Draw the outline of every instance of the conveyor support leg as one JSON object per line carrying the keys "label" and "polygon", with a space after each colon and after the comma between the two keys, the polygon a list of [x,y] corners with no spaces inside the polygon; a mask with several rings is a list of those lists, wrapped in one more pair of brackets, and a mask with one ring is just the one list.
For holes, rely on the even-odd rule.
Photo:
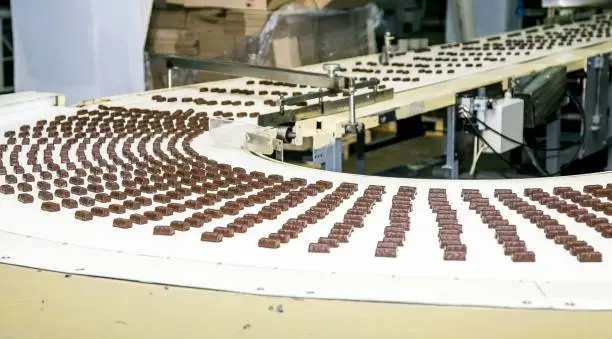
{"label": "conveyor support leg", "polygon": [[606,144],[609,137],[608,132],[608,110],[609,104],[608,100],[609,80],[609,56],[605,54],[597,56],[590,57],[587,62],[587,68],[586,87],[584,93],[583,107],[586,115],[584,145],[581,151],[580,158],[590,155],[602,149]]}
{"label": "conveyor support leg", "polygon": [[458,179],[458,163],[455,157],[456,125],[456,121],[455,106],[449,106],[446,113],[445,134],[444,142],[445,144],[445,165],[442,167],[445,172],[445,177],[448,179]]}
{"label": "conveyor support leg", "polygon": [[356,151],[356,161],[355,174],[364,174],[365,172],[365,130],[361,129],[357,134]]}
{"label": "conveyor support leg", "polygon": [[546,158],[546,171],[549,173],[557,173],[560,168],[559,154],[561,153],[559,149],[561,145],[560,141],[561,129],[561,122],[558,115],[553,122],[547,123],[546,130],[546,147],[547,151],[545,152]]}

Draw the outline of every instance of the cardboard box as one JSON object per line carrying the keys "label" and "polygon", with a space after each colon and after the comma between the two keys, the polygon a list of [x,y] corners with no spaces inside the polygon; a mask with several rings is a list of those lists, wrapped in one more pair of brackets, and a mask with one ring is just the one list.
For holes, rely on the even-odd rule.
{"label": "cardboard box", "polygon": [[186,11],[181,9],[176,10],[154,9],[151,14],[150,22],[149,27],[164,29],[181,29],[185,27],[186,21]]}
{"label": "cardboard box", "polygon": [[213,55],[222,55],[226,52],[230,51],[242,40],[243,36],[221,33],[223,34],[213,34],[204,32],[199,34],[199,39],[198,43],[199,47],[199,52],[200,56],[210,57]]}
{"label": "cardboard box", "polygon": [[235,9],[244,9],[267,10],[274,10],[279,8],[283,5],[292,2],[292,0],[171,0],[175,4],[179,4],[187,8],[194,8],[213,7]]}
{"label": "cardboard box", "polygon": [[218,8],[208,9],[188,10],[186,17],[186,28],[193,29],[208,29],[212,31],[217,30],[222,31],[226,21],[225,14],[225,10]]}
{"label": "cardboard box", "polygon": [[194,55],[198,55],[198,35],[188,30],[182,29],[150,29],[147,40],[147,47],[149,51],[161,54],[173,54],[177,53],[181,54]]}

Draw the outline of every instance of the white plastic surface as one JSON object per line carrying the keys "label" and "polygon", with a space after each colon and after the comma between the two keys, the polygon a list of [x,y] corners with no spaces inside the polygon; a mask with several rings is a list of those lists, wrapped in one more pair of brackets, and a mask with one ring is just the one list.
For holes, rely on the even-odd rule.
{"label": "white plastic surface", "polygon": [[[152,226],[184,218],[188,213],[178,213],[158,223],[151,223],[126,230],[111,227],[111,217],[87,222],[76,221],[71,210],[49,213],[41,211],[38,201],[31,205],[20,204],[14,197],[0,196],[0,215],[15,216],[0,224],[0,262],[65,272],[148,282],[272,295],[303,297],[482,306],[539,308],[602,309],[612,308],[612,297],[606,286],[612,282],[612,240],[603,238],[592,229],[559,214],[553,215],[564,222],[570,232],[591,243],[605,258],[603,263],[582,263],[545,237],[542,231],[495,200],[491,200],[518,230],[520,236],[537,256],[536,263],[513,263],[496,242],[493,233],[460,198],[461,188],[479,188],[484,196],[492,198],[494,188],[511,188],[520,195],[525,187],[540,187],[549,192],[559,184],[558,179],[455,181],[378,178],[313,170],[266,160],[224,141],[230,135],[237,140],[244,136],[245,129],[238,123],[221,125],[195,139],[192,145],[196,151],[220,162],[253,170],[307,178],[310,183],[320,179],[332,181],[335,186],[342,182],[359,183],[359,191],[318,223],[309,227],[296,239],[276,250],[257,248],[258,239],[277,230],[284,221],[301,213],[318,201],[326,193],[320,194],[273,221],[267,221],[220,243],[200,242],[200,233],[231,222],[234,217],[226,217],[170,237],[152,236]],[[368,185],[385,185],[386,192],[367,217],[365,227],[354,232],[349,242],[327,254],[308,253],[308,244],[325,235],[333,223],[338,221]],[[442,252],[437,243],[437,228],[426,200],[429,188],[446,188],[449,202],[457,210],[459,222],[464,225],[463,241],[469,248],[466,262],[442,261]],[[417,190],[411,228],[397,258],[374,258],[375,244],[381,239],[393,196],[401,185],[415,186]],[[612,182],[612,174],[601,173],[593,175],[566,177],[563,184],[578,189],[587,184]],[[2,131],[50,116],[50,110],[28,112],[2,122]],[[76,109],[56,108],[54,114],[68,114]],[[241,213],[255,213],[257,208],[245,208]]]}
{"label": "white plastic surface", "polygon": [[[542,230],[492,197],[495,188],[510,188],[521,197],[525,188],[539,187],[550,194],[555,186],[570,186],[580,191],[586,184],[612,184],[612,172],[581,176],[535,179],[459,181],[384,178],[319,171],[268,160],[250,153],[241,147],[246,132],[253,129],[254,117],[221,123],[213,117],[210,124],[213,128],[193,139],[191,145],[196,152],[220,163],[268,174],[305,178],[309,183],[327,179],[336,187],[343,182],[358,183],[358,191],[325,217],[307,228],[295,239],[277,249],[258,248],[258,240],[279,229],[283,223],[313,206],[330,191],[318,194],[273,220],[268,220],[219,243],[200,241],[201,233],[229,223],[236,217],[226,216],[196,228],[170,236],[153,236],[153,227],[184,219],[194,211],[176,213],[159,221],[124,229],[112,227],[112,217],[83,222],[75,219],[73,210],[63,209],[55,214],[40,211],[40,199],[29,205],[18,202],[15,196],[0,196],[0,262],[70,273],[163,284],[281,296],[452,305],[473,305],[503,307],[571,309],[612,309],[612,239],[602,237],[596,230],[544,206],[537,207],[565,225],[568,231],[589,244],[604,257],[602,263],[581,263],[567,251],[546,237]],[[287,87],[247,84],[247,78],[113,98],[103,105],[140,109],[137,114],[147,114],[145,109],[195,114],[202,111],[230,113],[235,120],[240,112],[270,113],[277,109],[263,104],[274,95],[259,94],[261,90],[287,90]],[[537,257],[534,263],[513,263],[497,242],[494,233],[460,197],[463,188],[477,188],[517,230],[519,236]],[[384,185],[386,192],[365,219],[364,227],[354,230],[349,242],[326,253],[308,253],[308,245],[327,235],[335,222],[339,222],[368,185]],[[445,261],[438,242],[438,228],[426,198],[430,188],[445,188],[449,203],[457,212],[458,222],[463,225],[462,241],[467,247],[467,260],[462,262]],[[377,244],[383,237],[393,199],[400,186],[415,186],[417,193],[410,216],[411,226],[396,258],[381,258],[374,255]],[[0,119],[0,131],[14,130],[60,114],[75,115],[77,108],[60,108],[14,112]],[[396,91],[436,83],[477,71],[463,69],[456,75],[423,75],[423,81],[415,84],[398,83]],[[155,160],[162,161],[152,150],[155,139],[160,138],[163,152],[171,155],[169,139],[160,133],[144,145]],[[246,87],[260,95],[229,94],[231,89]],[[14,170],[10,165],[11,151],[6,151],[1,158],[9,174]],[[508,59],[510,64],[556,52],[555,49],[524,58]],[[161,93],[167,98],[178,98],[175,102],[156,102],[152,95]],[[127,148],[143,160],[138,151],[139,138]],[[242,209],[238,214],[257,213],[260,205]],[[103,159],[107,159],[108,137],[100,147]],[[83,145],[86,158],[91,160],[93,145]],[[16,156],[20,162],[25,162],[28,145]],[[126,145],[124,137],[115,147],[118,155]],[[181,138],[176,145],[178,153],[186,155]],[[219,102],[213,104],[195,104],[194,99]],[[362,63],[375,60],[375,56],[362,57]],[[78,150],[74,146],[68,153],[74,159]],[[52,157],[58,160],[60,147],[56,147]],[[214,89],[227,89],[227,93],[210,93]],[[404,62],[411,61],[415,54],[402,57]],[[599,217],[607,217],[604,212],[591,211]],[[88,110],[105,110],[93,104]],[[131,213],[140,213],[151,208],[144,207]],[[8,141],[1,133],[0,144]],[[349,67],[356,61],[342,61]],[[504,67],[499,63],[492,63],[490,67]],[[199,87],[206,87],[208,92],[200,92]],[[42,157],[42,146],[36,155]],[[221,100],[232,101],[222,105]]]}

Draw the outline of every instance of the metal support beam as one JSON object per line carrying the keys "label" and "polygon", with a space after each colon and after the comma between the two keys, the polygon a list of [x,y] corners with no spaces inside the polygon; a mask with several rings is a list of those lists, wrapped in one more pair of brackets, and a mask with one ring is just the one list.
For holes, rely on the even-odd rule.
{"label": "metal support beam", "polygon": [[455,157],[456,126],[456,108],[454,105],[447,108],[445,128],[445,165],[442,167],[445,171],[445,175],[447,179],[458,179],[458,163]]}
{"label": "metal support beam", "polygon": [[547,172],[553,174],[559,172],[560,168],[560,163],[561,131],[561,122],[558,116],[555,120],[547,124],[546,129],[546,141],[545,164]]}
{"label": "metal support beam", "polygon": [[342,172],[342,141],[340,138],[336,138],[333,142],[325,146],[318,149],[313,149],[313,163],[320,164],[322,169],[330,171],[338,172]]}
{"label": "metal support beam", "polygon": [[585,88],[583,98],[583,107],[586,115],[585,128],[584,145],[579,158],[595,153],[605,147],[607,142],[609,125],[608,118],[609,103],[608,99],[609,83],[609,57],[607,54],[589,58],[587,62],[587,72]]}
{"label": "metal support beam", "polygon": [[365,174],[365,130],[361,129],[357,134],[356,147],[356,161],[355,174]]}

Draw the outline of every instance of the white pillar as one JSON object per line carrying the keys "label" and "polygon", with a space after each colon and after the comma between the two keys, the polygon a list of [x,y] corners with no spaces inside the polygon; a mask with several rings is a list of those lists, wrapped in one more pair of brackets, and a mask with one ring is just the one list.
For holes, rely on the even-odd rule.
{"label": "white pillar", "polygon": [[11,0],[11,8],[14,42],[15,91],[31,90],[60,93],[66,95],[66,104],[70,105],[89,99],[126,93],[143,91],[145,87],[144,58],[144,48],[152,4],[151,0]]}

